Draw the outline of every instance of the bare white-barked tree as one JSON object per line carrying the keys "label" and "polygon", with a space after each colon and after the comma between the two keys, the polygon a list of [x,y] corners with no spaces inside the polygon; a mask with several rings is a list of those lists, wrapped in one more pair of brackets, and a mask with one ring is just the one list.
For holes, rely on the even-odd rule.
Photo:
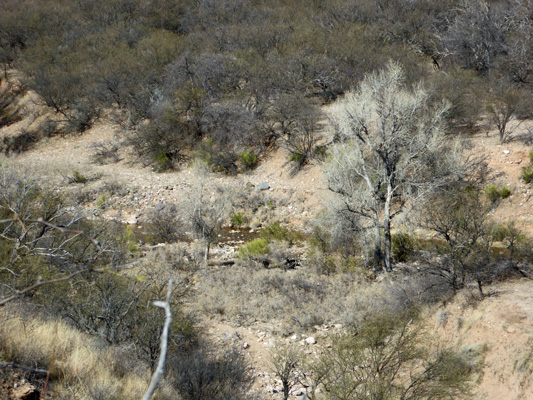
{"label": "bare white-barked tree", "polygon": [[411,87],[405,84],[403,68],[391,61],[386,68],[366,76],[355,91],[349,92],[331,107],[330,117],[334,142],[329,159],[325,166],[329,189],[338,195],[340,206],[336,213],[359,223],[358,230],[372,230],[374,269],[391,271],[391,222],[402,212],[421,202],[428,192],[444,187],[449,180],[457,178],[462,169],[457,144],[448,140],[443,133],[444,117],[448,107],[444,101],[430,106],[430,94],[424,90],[421,84]]}

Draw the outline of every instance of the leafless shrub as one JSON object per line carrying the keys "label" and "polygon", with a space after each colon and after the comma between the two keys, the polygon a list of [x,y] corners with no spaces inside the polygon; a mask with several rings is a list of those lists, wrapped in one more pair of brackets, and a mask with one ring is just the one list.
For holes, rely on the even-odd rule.
{"label": "leafless shrub", "polygon": [[299,383],[301,378],[299,369],[302,359],[302,354],[293,346],[282,343],[276,343],[270,354],[272,370],[276,376],[282,381],[283,400],[287,400],[292,387]]}
{"label": "leafless shrub", "polygon": [[190,226],[190,230],[200,239],[205,240],[205,264],[207,261],[211,244],[218,238],[218,231],[224,222],[229,219],[230,212],[232,205],[232,197],[229,189],[221,186],[212,187],[208,187],[206,183],[206,176],[210,173],[208,165],[201,161],[197,161],[194,166],[196,178],[193,185],[187,195],[188,199],[180,204],[179,207],[183,220]]}
{"label": "leafless shrub", "polygon": [[153,243],[173,243],[177,241],[185,235],[183,228],[184,223],[180,220],[178,207],[174,204],[161,204],[151,209],[147,213],[148,223],[146,226],[146,231]]}
{"label": "leafless shrub", "polygon": [[96,142],[91,146],[92,152],[92,157],[93,161],[99,164],[103,164],[116,163],[120,161],[118,153],[119,148],[117,144],[111,142],[99,141],[101,142]]}
{"label": "leafless shrub", "polygon": [[252,371],[242,353],[234,348],[219,353],[206,349],[199,349],[188,354],[169,360],[170,379],[184,400],[201,400],[209,398],[215,400],[243,400],[248,398],[247,393],[253,381]]}
{"label": "leafless shrub", "polygon": [[38,140],[38,136],[36,132],[32,132],[25,129],[21,129],[20,131],[12,135],[8,136],[4,136],[2,139],[2,143],[0,143],[0,151],[6,154],[15,154],[23,152],[29,150]]}

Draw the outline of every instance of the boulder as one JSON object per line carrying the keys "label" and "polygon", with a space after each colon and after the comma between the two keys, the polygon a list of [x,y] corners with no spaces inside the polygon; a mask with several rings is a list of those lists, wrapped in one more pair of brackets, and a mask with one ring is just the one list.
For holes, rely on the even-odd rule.
{"label": "boulder", "polygon": [[28,383],[25,383],[11,390],[10,398],[14,400],[40,400],[40,392],[32,385]]}
{"label": "boulder", "polygon": [[316,344],[316,339],[313,337],[309,337],[305,339],[305,343],[309,344],[311,345]]}

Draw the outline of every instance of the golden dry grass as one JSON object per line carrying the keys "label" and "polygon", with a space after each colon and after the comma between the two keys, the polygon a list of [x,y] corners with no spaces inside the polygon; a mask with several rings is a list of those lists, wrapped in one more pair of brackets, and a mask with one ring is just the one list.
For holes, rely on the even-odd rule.
{"label": "golden dry grass", "polygon": [[[3,310],[0,320],[0,359],[34,367],[49,369],[51,373],[50,389],[58,396],[75,394],[76,399],[85,400],[103,400],[141,398],[148,386],[151,375],[148,368],[141,364],[135,366],[134,371],[126,371],[118,364],[124,361],[117,357],[118,352],[109,346],[105,346],[96,339],[80,332],[60,321],[26,317],[10,310]],[[157,397],[161,399],[169,398],[170,390],[164,383]]]}

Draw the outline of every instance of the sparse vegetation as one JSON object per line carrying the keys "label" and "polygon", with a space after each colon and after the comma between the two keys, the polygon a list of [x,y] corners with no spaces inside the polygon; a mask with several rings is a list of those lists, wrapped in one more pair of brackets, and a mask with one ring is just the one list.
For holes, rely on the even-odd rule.
{"label": "sparse vegetation", "polygon": [[240,161],[243,165],[245,170],[250,170],[255,168],[258,162],[258,158],[257,155],[250,151],[246,151],[239,153],[238,157]]}
{"label": "sparse vegetation", "polygon": [[75,170],[72,173],[72,182],[75,183],[86,183],[88,180],[88,178],[84,175]]}
{"label": "sparse vegetation", "polygon": [[462,398],[468,394],[470,376],[473,372],[466,356],[445,347],[433,352],[422,338],[423,332],[410,314],[386,315],[372,316],[363,321],[362,325],[350,332],[335,339],[331,348],[323,354],[312,366],[312,372],[316,381],[326,394],[327,399],[373,399],[377,397],[398,399]]}
{"label": "sparse vegetation", "polygon": [[[120,0],[2,0],[0,7],[0,150],[7,158],[0,163],[0,387],[4,389],[4,365],[49,370],[50,397],[96,400],[140,398],[161,354],[161,332],[166,319],[153,302],[165,298],[174,320],[169,327],[167,367],[155,399],[265,399],[265,393],[253,393],[252,382],[262,371],[254,370],[239,332],[265,330],[274,343],[271,354],[278,398],[288,399],[296,386],[310,399],[459,399],[482,374],[484,353],[492,350],[482,342],[452,350],[426,337],[418,311],[432,313],[432,304],[453,302],[453,296],[463,296],[465,308],[491,300],[486,285],[511,277],[531,278],[532,246],[522,227],[526,213],[517,214],[517,222],[498,220],[499,209],[530,202],[530,191],[491,168],[484,168],[483,152],[465,154],[470,142],[496,142],[505,143],[506,169],[521,170],[521,181],[533,183],[533,151],[526,166],[514,139],[531,140],[532,103],[533,8],[532,1],[376,1]],[[465,335],[472,321],[452,307],[438,317],[439,329],[448,329],[455,321]],[[42,159],[41,146],[73,157],[62,165]],[[219,345],[214,320],[235,329],[226,339],[238,347]],[[532,356],[528,353],[512,361],[514,372],[530,373]],[[132,164],[136,172],[117,176]],[[302,340],[312,331],[318,342]],[[281,160],[283,171],[270,168]]]}
{"label": "sparse vegetation", "polygon": [[510,189],[504,186],[502,187],[492,184],[488,184],[490,185],[485,186],[484,190],[485,194],[491,202],[495,202],[501,199],[503,199],[508,198],[511,194],[511,193]]}

